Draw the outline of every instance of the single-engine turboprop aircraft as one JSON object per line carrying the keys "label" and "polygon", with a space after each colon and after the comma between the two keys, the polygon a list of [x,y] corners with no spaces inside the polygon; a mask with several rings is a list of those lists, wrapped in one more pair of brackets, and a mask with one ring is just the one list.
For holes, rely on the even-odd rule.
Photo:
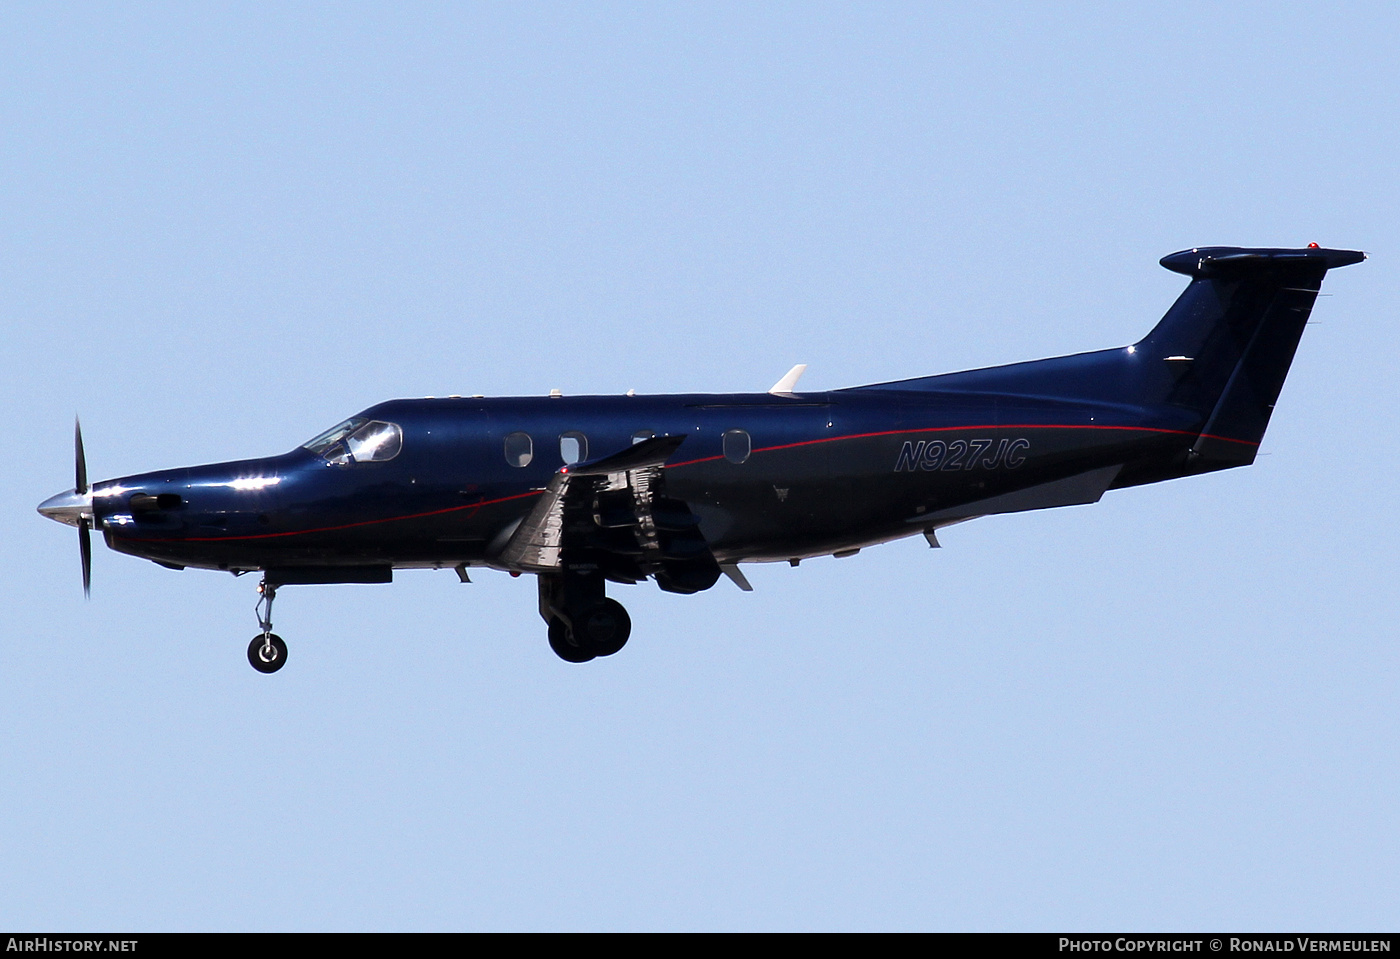
{"label": "single-engine turboprop aircraft", "polygon": [[80,431],[75,430],[76,486],[43,502],[38,512],[79,529],[84,590],[91,584],[91,529],[100,529],[109,547],[170,567],[261,573],[258,632],[247,649],[251,664],[266,674],[283,667],[288,648],[272,631],[271,608],[278,587],[291,584],[388,583],[395,568],[454,568],[464,582],[473,566],[535,575],[551,648],[570,663],[611,655],[627,642],[631,627],[625,608],[605,594],[605,584],[654,580],[664,590],[683,594],[707,590],[724,574],[748,590],[739,564],[838,555],[920,532],[935,547],[937,529],[979,516],[1095,502],[1107,491],[1252,463],[1327,269],[1360,262],[1365,253],[1312,246],[1304,249],[1205,247],[1168,255],[1160,264],[1191,278],[1188,287],[1147,337],[1128,347],[824,392],[798,392],[799,365],[766,393],[393,400],[371,407],[282,456],[139,474],[89,485]]}

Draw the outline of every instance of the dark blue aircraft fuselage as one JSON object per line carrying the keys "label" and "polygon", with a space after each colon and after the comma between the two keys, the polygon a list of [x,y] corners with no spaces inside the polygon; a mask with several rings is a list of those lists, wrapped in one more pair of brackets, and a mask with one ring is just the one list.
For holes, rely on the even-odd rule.
{"label": "dark blue aircraft fuselage", "polygon": [[[556,653],[577,661],[617,651],[630,629],[623,609],[603,595],[603,583],[654,579],[665,589],[686,594],[710,587],[724,570],[746,586],[737,564],[839,554],[921,532],[933,542],[936,529],[977,516],[1096,501],[1107,490],[1252,463],[1325,273],[1364,258],[1352,251],[1207,248],[1166,256],[1162,265],[1191,277],[1191,284],[1147,337],[1130,347],[828,392],[794,392],[790,383],[769,393],[394,400],[371,407],[299,449],[280,456],[135,475],[87,487],[80,442],[77,488],[46,501],[41,512],[82,528],[86,576],[88,527],[101,529],[110,548],[171,566],[263,573],[267,584],[389,581],[392,569],[485,566],[540,575],[542,608]],[[270,592],[262,642],[265,672],[281,666],[270,640]]]}
{"label": "dark blue aircraft fuselage", "polygon": [[[395,400],[366,409],[360,416],[397,425],[403,430],[402,452],[390,461],[332,465],[304,448],[275,457],[137,475],[94,486],[96,518],[111,548],[173,565],[242,571],[298,565],[388,565],[397,568],[492,564],[492,545],[526,513],[563,462],[559,437],[579,433],[591,452],[624,450],[639,431],[687,438],[665,468],[668,493],[690,504],[717,560],[723,563],[813,557],[922,532],[921,516],[1108,466],[1126,464],[1118,486],[1178,474],[1201,429],[1200,414],[1168,408],[1156,410],[1025,396],[884,390],[852,390],[779,397],[766,394]],[[531,437],[534,456],[521,468],[506,462],[504,437],[518,432]],[[128,500],[133,493],[179,495],[178,508],[132,512]],[[725,459],[721,438],[735,429],[749,434],[752,451],[743,463]]]}

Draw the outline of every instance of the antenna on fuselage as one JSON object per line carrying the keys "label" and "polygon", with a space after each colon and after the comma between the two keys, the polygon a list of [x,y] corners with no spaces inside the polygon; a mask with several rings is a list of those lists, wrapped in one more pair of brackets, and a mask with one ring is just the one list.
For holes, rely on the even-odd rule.
{"label": "antenna on fuselage", "polygon": [[791,394],[798,381],[807,368],[807,364],[798,364],[793,367],[776,383],[772,386],[768,392],[776,395]]}

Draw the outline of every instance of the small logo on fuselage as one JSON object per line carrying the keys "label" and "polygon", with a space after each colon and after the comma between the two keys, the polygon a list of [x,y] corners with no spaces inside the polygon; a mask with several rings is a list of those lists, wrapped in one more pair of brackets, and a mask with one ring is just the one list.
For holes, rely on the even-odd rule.
{"label": "small logo on fuselage", "polygon": [[1022,465],[1031,446],[1030,441],[1024,438],[994,440],[989,438],[945,442],[941,440],[921,441],[904,441],[893,471],[937,470],[1016,469]]}

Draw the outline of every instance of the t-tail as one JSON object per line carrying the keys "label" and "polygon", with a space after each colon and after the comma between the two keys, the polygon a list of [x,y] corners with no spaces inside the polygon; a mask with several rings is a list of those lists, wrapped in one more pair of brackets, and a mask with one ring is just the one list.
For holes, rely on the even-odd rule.
{"label": "t-tail", "polygon": [[1180,252],[1163,258],[1160,264],[1193,280],[1159,324],[1132,350],[1157,367],[1155,382],[1146,383],[1151,400],[1196,410],[1206,417],[1191,451],[1189,467],[1194,472],[1251,464],[1261,442],[1327,270],[1365,260],[1362,252],[1325,249],[1252,249],[1213,247]]}
{"label": "t-tail", "polygon": [[1167,406],[1191,411],[1199,433],[1179,474],[1204,472],[1252,463],[1327,270],[1364,261],[1364,252],[1312,247],[1300,249],[1205,247],[1171,254],[1160,261],[1165,268],[1190,276],[1190,284],[1147,337],[1132,346],[877,385],[872,388],[928,391],[969,390],[1030,396],[1068,398],[1147,409]]}

